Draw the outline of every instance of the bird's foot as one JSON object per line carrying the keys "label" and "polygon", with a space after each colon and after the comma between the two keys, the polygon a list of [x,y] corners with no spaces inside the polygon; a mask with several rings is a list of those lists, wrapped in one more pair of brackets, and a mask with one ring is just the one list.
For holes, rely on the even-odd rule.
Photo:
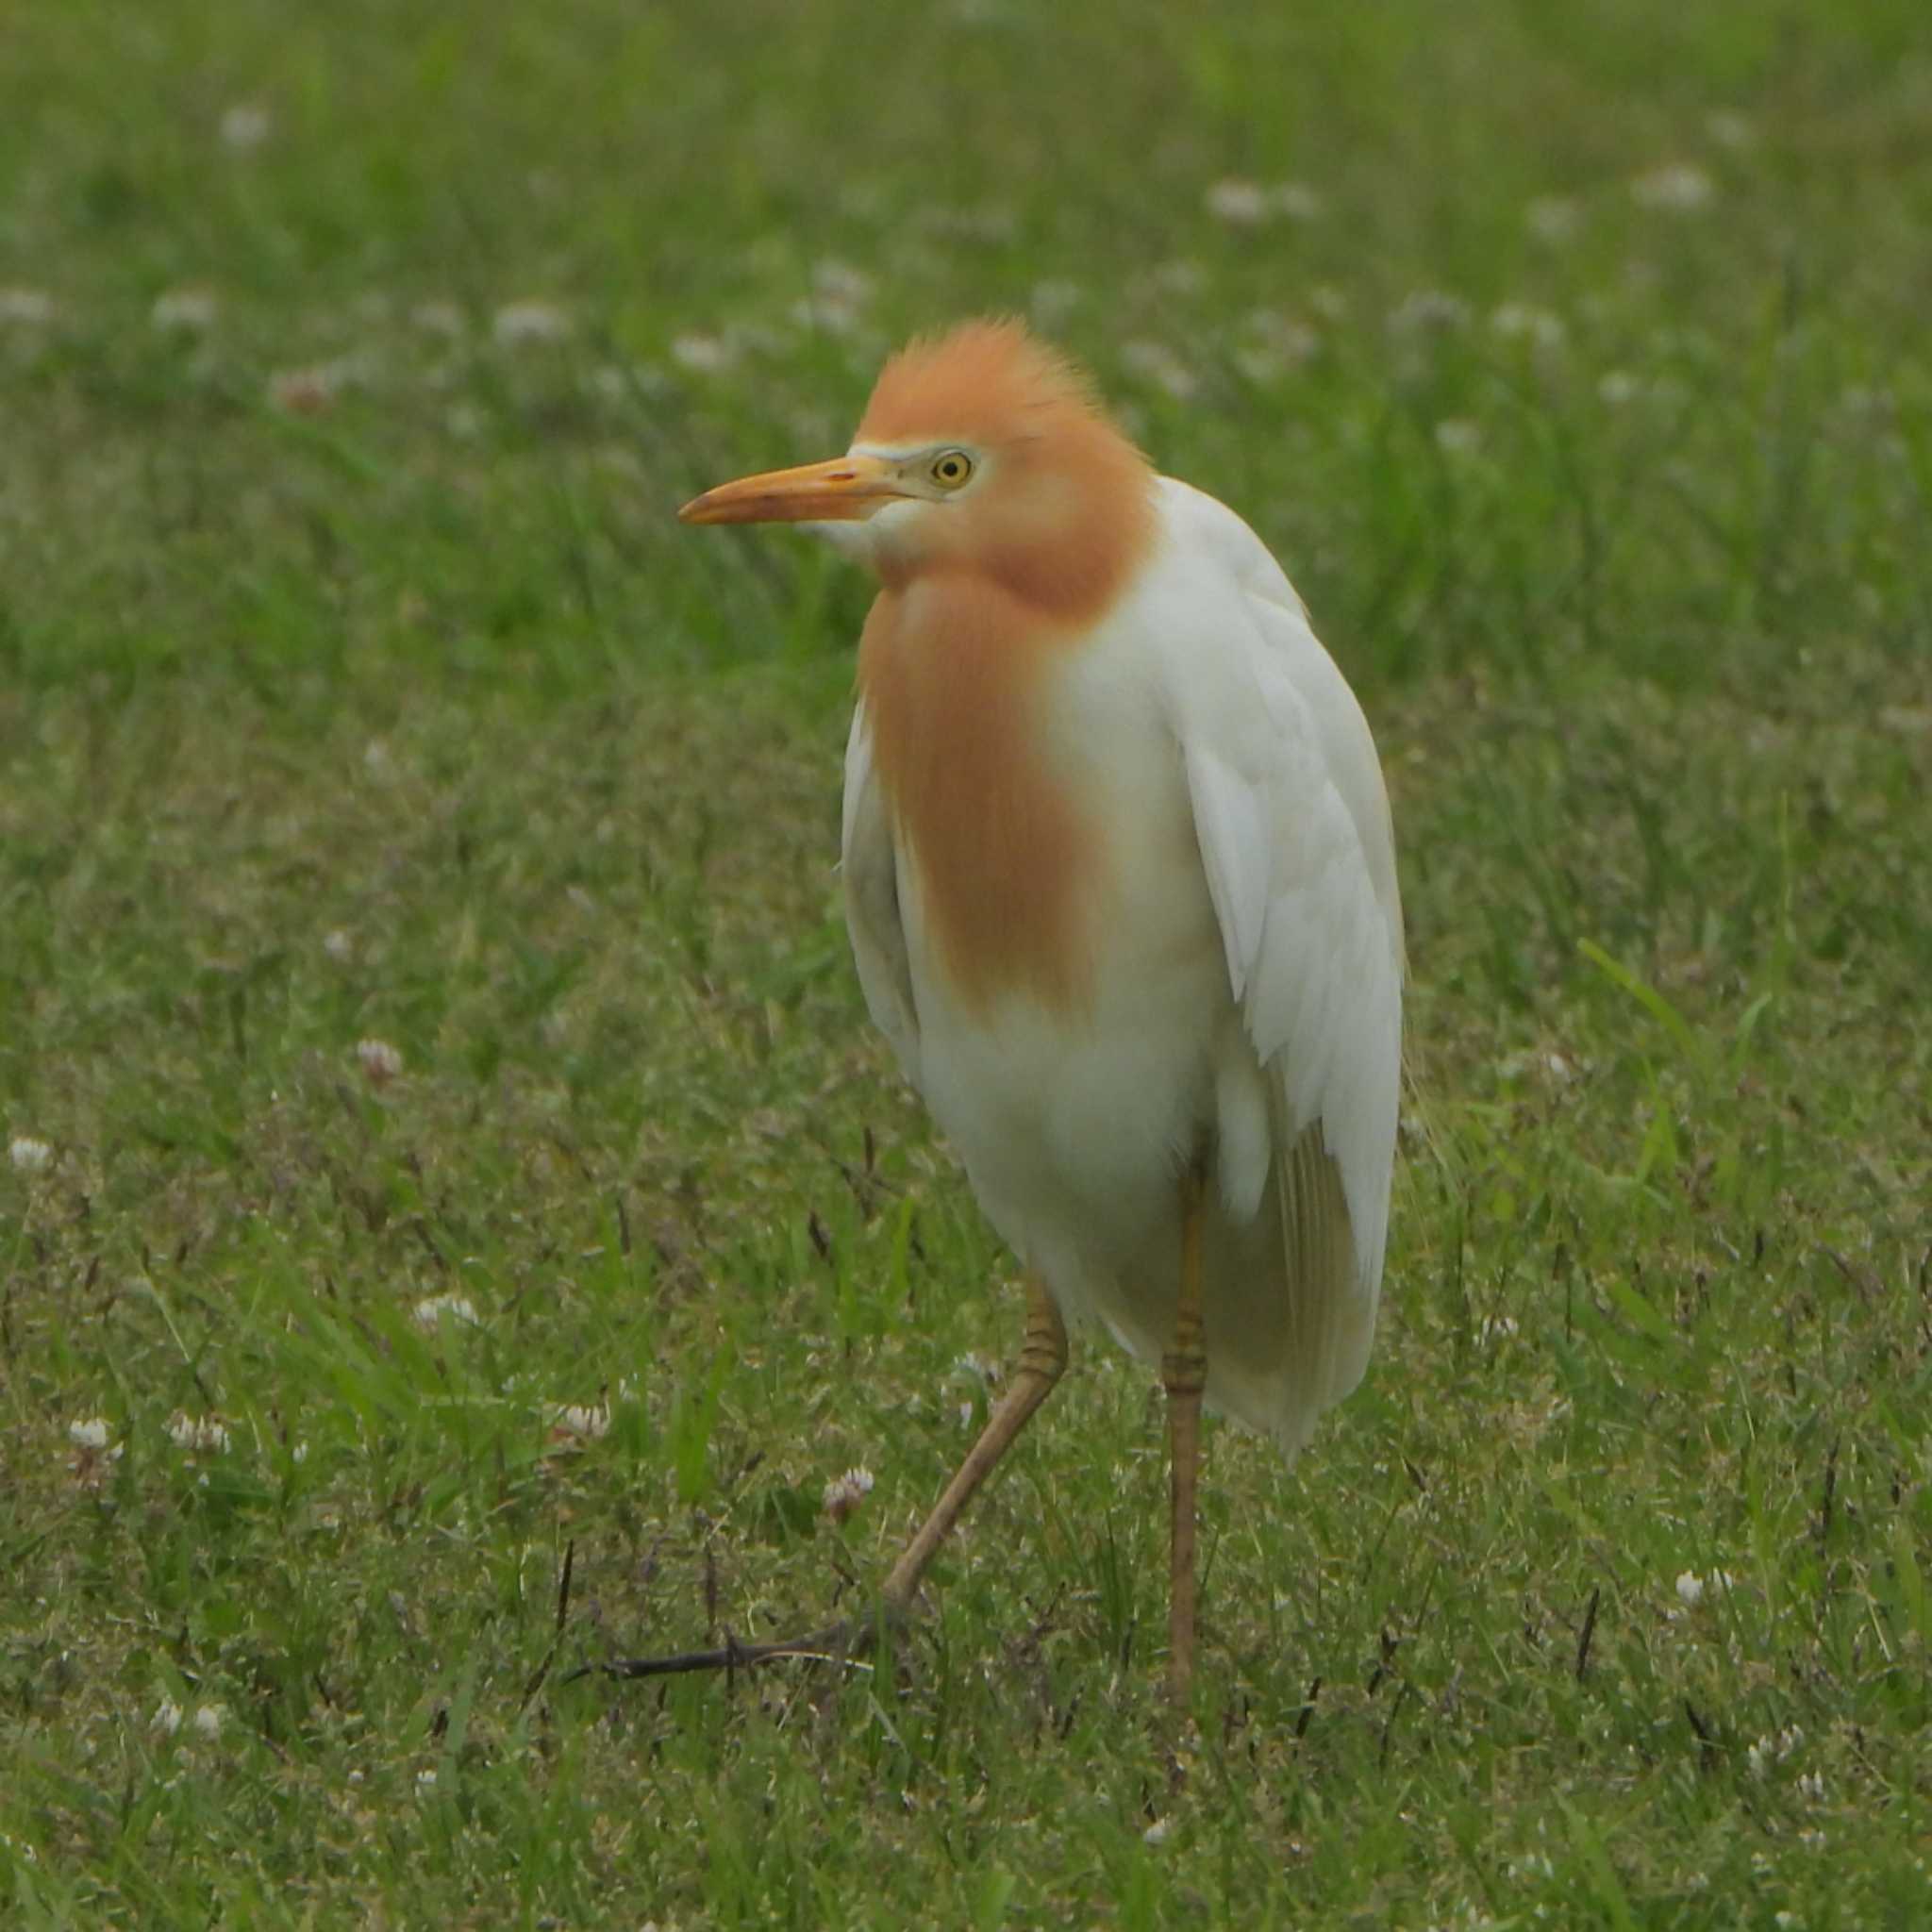
{"label": "bird's foot", "polygon": [[730,1673],[787,1658],[862,1669],[873,1668],[867,1655],[876,1648],[881,1629],[895,1637],[908,1621],[905,1607],[888,1603],[873,1613],[839,1622],[799,1637],[744,1643],[727,1630],[722,1645],[707,1649],[582,1665],[564,1679],[567,1683],[593,1674],[626,1680],[708,1671]]}

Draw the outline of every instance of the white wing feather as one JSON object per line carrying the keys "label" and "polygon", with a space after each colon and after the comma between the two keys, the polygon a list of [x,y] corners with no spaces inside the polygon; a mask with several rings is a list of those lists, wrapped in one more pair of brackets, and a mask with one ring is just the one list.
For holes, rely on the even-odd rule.
{"label": "white wing feather", "polygon": [[1264,545],[1232,511],[1185,485],[1163,480],[1162,509],[1171,537],[1201,575],[1221,578],[1222,594],[1202,600],[1234,626],[1210,652],[1177,639],[1170,656],[1169,690],[1207,880],[1226,954],[1229,987],[1267,1088],[1291,1332],[1290,1384],[1274,1393],[1275,1433],[1291,1448],[1321,1409],[1349,1391],[1366,1367],[1382,1270],[1399,1093],[1403,939],[1389,808],[1372,736],[1347,683],[1310,630],[1304,607]]}
{"label": "white wing feather", "polygon": [[919,1028],[907,944],[901,920],[896,857],[888,812],[873,767],[870,732],[863,703],[855,708],[846,752],[842,805],[841,874],[849,934],[862,989],[872,1019],[891,1041],[908,1080],[919,1085]]}

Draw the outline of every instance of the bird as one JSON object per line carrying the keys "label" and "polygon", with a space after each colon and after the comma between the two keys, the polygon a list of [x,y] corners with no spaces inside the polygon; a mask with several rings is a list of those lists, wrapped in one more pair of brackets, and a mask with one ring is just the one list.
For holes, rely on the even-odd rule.
{"label": "bird", "polygon": [[[844,761],[841,874],[850,941],[866,1006],[1024,1274],[1024,1339],[1001,1403],[879,1591],[887,1611],[908,1611],[936,1549],[1067,1367],[1069,1325],[1097,1324],[1160,1374],[1171,1453],[1168,1691],[1188,1699],[1198,1648],[1195,1543],[1203,1404],[1270,1437],[1291,1457],[1366,1372],[1382,1283],[1401,1084],[1405,951],[1391,807],[1370,724],[1281,567],[1245,521],[1208,494],[1155,471],[1075,362],[1013,318],[980,318],[911,341],[885,363],[844,455],[721,484],[682,507],[686,525],[792,524],[827,540],[878,580],[857,652],[856,700]],[[776,1643],[692,1656],[741,1663],[809,1646]]]}

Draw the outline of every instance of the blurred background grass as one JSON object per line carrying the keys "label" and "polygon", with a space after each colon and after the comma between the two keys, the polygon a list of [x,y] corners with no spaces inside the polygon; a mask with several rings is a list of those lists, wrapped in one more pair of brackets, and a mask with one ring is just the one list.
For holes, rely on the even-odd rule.
{"label": "blurred background grass", "polygon": [[[0,30],[0,1896],[22,1923],[855,1924],[1917,1926],[1924,1917],[1932,1440],[1925,1364],[1932,900],[1927,885],[1932,43],[1919,5],[1102,6],[16,6]],[[1163,1515],[1158,1410],[1140,1372],[1093,1345],[950,1551],[904,1674],[610,1692],[538,1678],[572,1541],[578,1578],[558,1661],[796,1626],[869,1586],[966,1441],[1012,1324],[1001,1255],[861,1019],[828,870],[858,580],[808,543],[680,533],[674,506],[725,474],[841,448],[882,354],[909,331],[984,309],[1022,311],[1089,360],[1155,457],[1245,513],[1280,554],[1374,716],[1396,801],[1412,954],[1410,1096],[1377,1364],[1300,1465],[1215,1431],[1201,1729],[1176,1735],[1152,1694]],[[863,1461],[878,1488],[851,1523],[824,1519],[823,1484]]]}
{"label": "blurred background grass", "polygon": [[1924,647],[1924,545],[1928,81],[1920,8],[1891,0],[1832,8],[1619,7],[1038,8],[989,4],[890,8],[748,5],[711,11],[589,4],[540,14],[410,6],[22,8],[9,28],[4,254],[8,277],[54,309],[0,334],[9,397],[3,631],[10,663],[32,680],[191,662],[275,690],[368,654],[475,680],[570,683],[601,659],[698,666],[838,646],[864,594],[814,554],[680,543],[667,509],[732,465],[840,446],[882,353],[908,331],[978,309],[1027,311],[1091,360],[1160,460],[1241,507],[1276,546],[1361,675],[1574,662],[1581,653],[1674,681],[1754,666],[1842,628]]}

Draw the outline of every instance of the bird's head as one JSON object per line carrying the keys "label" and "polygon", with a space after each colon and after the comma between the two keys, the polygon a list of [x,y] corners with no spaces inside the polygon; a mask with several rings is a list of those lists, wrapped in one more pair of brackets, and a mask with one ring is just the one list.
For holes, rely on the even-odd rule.
{"label": "bird's head", "polygon": [[707,491],[679,511],[690,524],[791,522],[812,527],[898,588],[924,575],[967,574],[991,578],[1043,614],[1071,621],[1097,616],[1113,599],[1153,541],[1152,474],[1146,460],[1105,413],[1081,370],[1014,321],[971,321],[940,337],[916,341],[886,363],[847,454],[832,460],[751,475]]}

